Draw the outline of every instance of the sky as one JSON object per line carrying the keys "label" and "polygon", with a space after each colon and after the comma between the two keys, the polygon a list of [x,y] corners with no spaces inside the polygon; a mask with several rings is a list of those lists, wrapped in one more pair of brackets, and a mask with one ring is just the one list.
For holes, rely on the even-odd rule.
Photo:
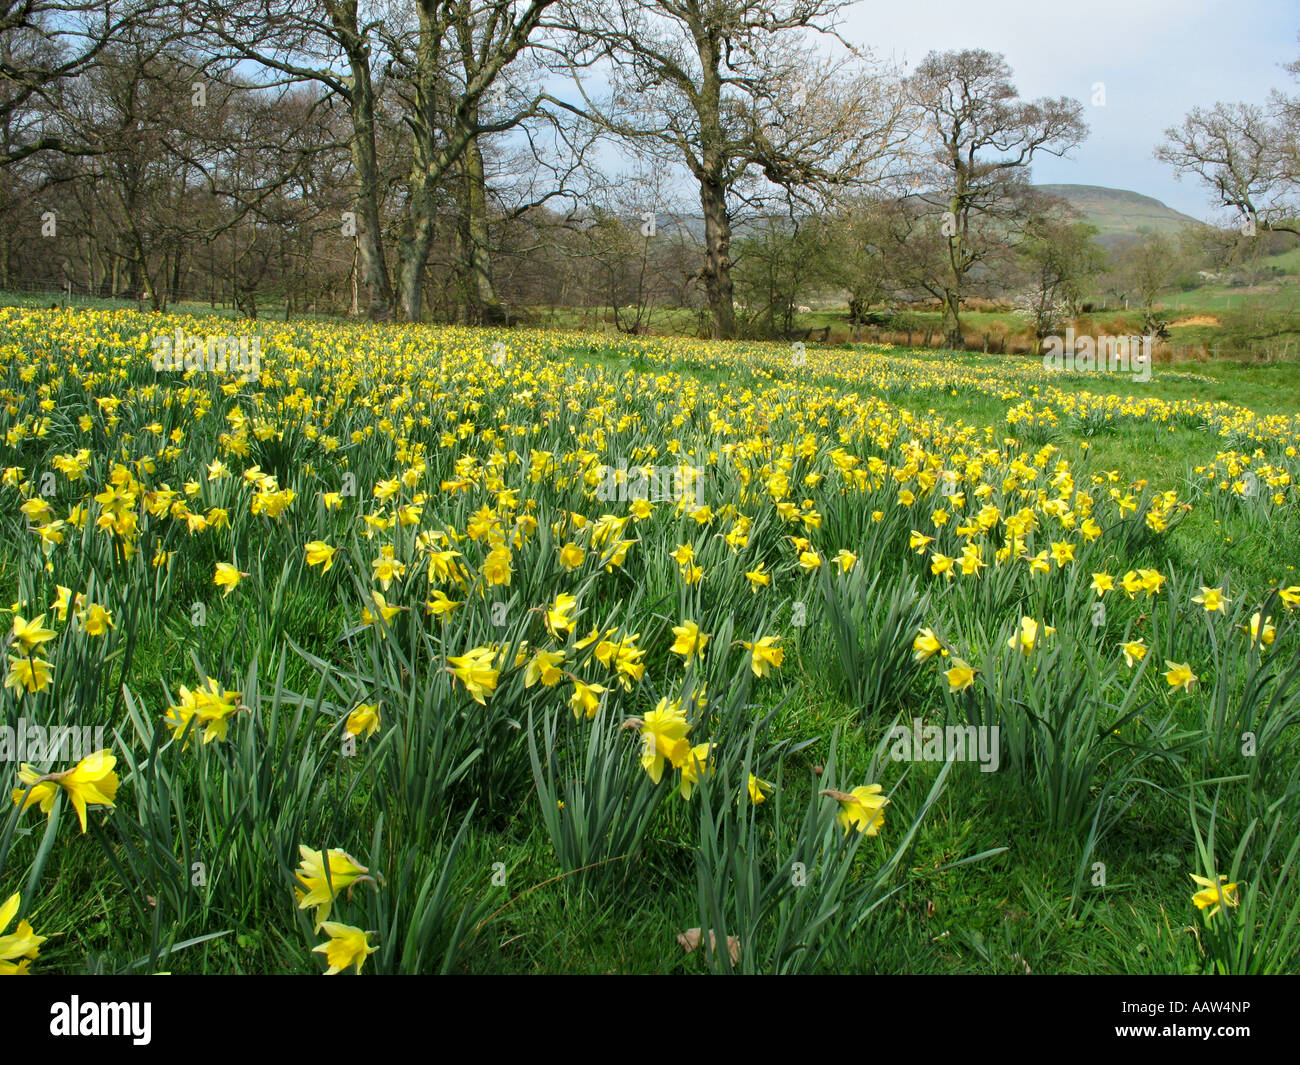
{"label": "sky", "polygon": [[[1196,178],[1177,179],[1172,169],[1152,158],[1166,128],[1178,124],[1194,106],[1210,107],[1217,101],[1264,103],[1273,88],[1300,93],[1300,84],[1282,67],[1300,57],[1300,0],[1078,0],[1055,7],[1050,0],[944,0],[862,0],[847,11],[841,33],[853,43],[870,47],[875,54],[914,66],[927,52],[979,47],[1003,54],[1014,71],[1014,83],[1023,98],[1068,95],[1082,102],[1091,136],[1065,160],[1037,157],[1032,169],[1035,183],[1073,183],[1127,189],[1153,197],[1202,221],[1221,216]],[[1104,84],[1105,105],[1092,104],[1095,83]]]}

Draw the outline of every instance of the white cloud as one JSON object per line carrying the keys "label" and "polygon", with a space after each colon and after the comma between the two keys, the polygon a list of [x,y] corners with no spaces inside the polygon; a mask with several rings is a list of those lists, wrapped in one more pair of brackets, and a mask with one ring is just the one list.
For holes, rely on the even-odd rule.
{"label": "white cloud", "polygon": [[[1034,167],[1035,181],[1106,185],[1151,195],[1188,214],[1205,218],[1211,209],[1203,190],[1190,180],[1176,181],[1170,169],[1154,161],[1151,154],[1166,128],[1179,122],[1189,109],[1223,100],[1265,101],[1270,89],[1297,87],[1281,66],[1300,56],[1300,13],[1293,0],[1086,0],[1054,7],[1037,0],[916,0],[901,4],[860,3],[849,10],[842,31],[847,39],[869,46],[877,54],[914,65],[929,51],[978,47],[1004,54],[1014,71],[1017,88],[1025,97],[1069,95],[1083,102],[1092,134],[1071,160],[1044,159]],[[1105,84],[1106,106],[1091,107],[1093,85]]]}

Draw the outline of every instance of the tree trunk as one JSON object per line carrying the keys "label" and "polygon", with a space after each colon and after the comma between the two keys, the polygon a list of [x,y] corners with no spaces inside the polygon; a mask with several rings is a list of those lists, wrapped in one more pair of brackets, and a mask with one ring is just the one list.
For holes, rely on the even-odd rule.
{"label": "tree trunk", "polygon": [[497,325],[505,323],[505,315],[495,291],[492,267],[483,158],[476,139],[467,145],[464,157],[464,177],[466,226],[464,230],[466,262],[469,278],[469,298],[471,302],[471,319],[478,324]]}
{"label": "tree trunk", "polygon": [[358,188],[356,236],[361,259],[362,277],[368,293],[368,317],[373,321],[391,320],[393,313],[393,291],[384,253],[379,206],[380,185],[375,136],[375,102],[369,62],[369,46],[359,31],[356,4],[345,1],[328,3],[329,15],[343,42],[351,72],[350,115],[352,126],[349,148]]}
{"label": "tree trunk", "polygon": [[170,288],[170,302],[174,304],[182,299],[182,284],[183,276],[181,251],[177,248],[172,265]]}
{"label": "tree trunk", "polygon": [[399,296],[405,321],[419,322],[422,315],[423,285],[426,266],[434,235],[434,217],[426,177],[418,162],[410,180],[411,200],[403,234],[398,243],[400,267]]}
{"label": "tree trunk", "polygon": [[952,286],[944,292],[944,320],[945,346],[954,350],[961,350],[964,344],[960,320],[961,295],[964,279],[971,265],[965,251],[969,209],[966,205],[967,180],[965,168],[959,163],[957,167],[957,181],[955,194],[950,201],[949,219],[945,219],[945,226],[952,225],[952,231],[947,234]]}
{"label": "tree trunk", "polygon": [[437,5],[430,0],[420,0],[417,7],[419,29],[412,86],[416,104],[409,120],[412,132],[411,162],[407,188],[407,214],[398,243],[399,269],[398,296],[405,320],[416,323],[422,318],[424,277],[435,234],[434,189],[448,167],[441,165],[439,105],[450,107],[440,61],[441,30]]}
{"label": "tree trunk", "polygon": [[351,302],[350,315],[354,317],[359,314],[359,287],[358,283],[359,265],[359,241],[354,239],[354,252],[352,269],[350,274],[351,288]]}
{"label": "tree trunk", "polygon": [[950,291],[945,293],[944,300],[943,316],[944,342],[945,346],[954,350],[961,350],[964,344],[960,318],[960,297],[958,293]]}
{"label": "tree trunk", "polygon": [[360,216],[356,236],[360,259],[361,273],[368,295],[367,317],[372,321],[392,320],[394,298],[383,246],[378,203],[378,183],[374,144],[373,117],[367,129],[353,136],[352,153],[353,164],[359,179],[358,206]]}
{"label": "tree trunk", "polygon": [[701,180],[700,185],[701,202],[705,224],[705,244],[706,260],[703,272],[707,297],[712,317],[712,335],[714,339],[735,339],[734,285],[732,279],[729,253],[731,226],[727,211],[725,193],[721,184],[715,181]]}

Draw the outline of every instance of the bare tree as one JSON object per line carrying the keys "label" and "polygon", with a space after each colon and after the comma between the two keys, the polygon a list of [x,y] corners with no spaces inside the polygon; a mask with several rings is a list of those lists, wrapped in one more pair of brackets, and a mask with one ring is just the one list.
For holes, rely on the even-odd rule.
{"label": "bare tree", "polygon": [[1078,316],[1088,286],[1104,269],[1107,258],[1105,250],[1095,242],[1096,228],[1071,218],[1058,211],[1048,211],[1027,220],[1024,240],[1020,248],[1025,280],[1021,303],[1030,316],[1038,340],[1056,332],[1066,319]]}
{"label": "bare tree", "polygon": [[1004,57],[984,50],[930,53],[918,66],[909,83],[913,100],[925,116],[923,136],[929,150],[929,166],[913,180],[918,199],[932,207],[934,224],[946,239],[948,270],[942,290],[946,344],[957,349],[964,344],[959,316],[969,274],[995,252],[1005,251],[1023,210],[1017,201],[1025,198],[1026,170],[1037,153],[1062,156],[1079,144],[1087,134],[1080,103],[1066,98],[1021,101],[1011,80],[1012,72]]}
{"label": "bare tree", "polygon": [[[459,165],[480,137],[513,129],[539,114],[550,97],[539,90],[488,112],[484,102],[495,87],[505,87],[505,69],[528,51],[541,35],[543,15],[556,0],[530,0],[526,4],[505,0],[458,0],[450,4],[431,0],[414,0],[413,24],[386,21],[379,34],[391,56],[389,67],[406,106],[402,118],[411,139],[411,162],[405,189],[406,213],[398,243],[400,271],[398,293],[407,320],[420,318],[424,273],[436,230],[437,186]],[[472,155],[462,168],[469,181],[475,181],[478,164]]]}
{"label": "bare tree", "polygon": [[[503,79],[503,71],[531,46],[543,13],[555,0],[534,0],[522,5],[506,0],[410,0],[382,12],[364,13],[357,0],[174,0],[199,20],[203,35],[220,54],[236,54],[256,62],[275,77],[313,83],[346,102],[351,122],[349,143],[356,180],[357,239],[372,320],[392,317],[395,302],[409,321],[422,316],[425,273],[446,185],[459,172],[473,179],[476,161],[461,162],[479,136],[512,129],[541,110],[545,95],[539,91],[486,118],[483,100]],[[406,143],[402,220],[397,242],[397,285],[392,282],[384,246],[382,170],[377,141],[384,92],[400,101],[400,120]]]}
{"label": "bare tree", "polygon": [[895,257],[896,249],[890,247],[891,217],[900,209],[896,200],[874,196],[854,196],[847,199],[817,227],[824,247],[824,276],[828,282],[840,288],[847,296],[850,323],[854,330],[854,343],[860,342],[862,327],[872,306],[889,298],[900,276]]}
{"label": "bare tree", "polygon": [[[590,197],[598,184],[588,157],[596,138],[588,126],[565,109],[540,106],[545,98],[533,88],[547,73],[536,55],[541,45],[522,52],[504,72],[479,106],[480,125],[486,127],[468,143],[450,178],[456,206],[456,224],[452,250],[452,269],[459,287],[460,319],[473,323],[498,325],[508,319],[494,281],[500,249],[493,235],[494,228],[552,201],[565,200],[575,206],[583,195]],[[458,69],[467,76],[474,66],[473,53],[462,44]]]}
{"label": "bare tree", "polygon": [[1276,94],[1269,108],[1243,103],[1217,103],[1208,110],[1197,108],[1188,113],[1181,125],[1165,130],[1165,141],[1155,151],[1156,158],[1173,166],[1179,176],[1192,174],[1211,190],[1220,206],[1232,209],[1240,216],[1242,231],[1251,236],[1259,229],[1300,234],[1300,108],[1300,102]]}
{"label": "bare tree", "polygon": [[105,145],[76,139],[63,123],[62,93],[68,84],[93,66],[104,49],[140,20],[143,5],[135,0],[0,0],[0,166],[6,166],[42,152],[55,152],[72,156],[100,154]]}
{"label": "bare tree", "polygon": [[394,295],[383,242],[381,161],[378,146],[379,99],[384,84],[373,73],[373,54],[378,51],[375,39],[380,16],[368,17],[357,0],[168,0],[154,12],[154,18],[169,26],[183,25],[192,44],[217,60],[235,56],[260,66],[263,86],[308,85],[344,103],[350,125],[343,141],[351,158],[356,206],[339,220],[340,232],[352,234],[367,295],[367,315],[374,321],[393,317]]}
{"label": "bare tree", "polygon": [[1165,335],[1166,329],[1155,309],[1157,299],[1169,286],[1181,268],[1178,247],[1166,237],[1157,233],[1145,233],[1141,240],[1125,249],[1119,258],[1116,272],[1123,291],[1131,294],[1144,314],[1144,327],[1151,335]]}
{"label": "bare tree", "polygon": [[736,270],[737,291],[742,295],[748,329],[759,335],[795,339],[794,322],[801,297],[822,279],[824,266],[821,227],[815,218],[801,218],[788,211],[757,220],[737,243],[739,251]]}
{"label": "bare tree", "polygon": [[793,195],[813,204],[833,187],[877,177],[902,143],[903,108],[894,83],[868,56],[852,51],[828,59],[808,43],[816,33],[830,38],[847,0],[626,0],[612,4],[597,0],[577,0],[568,7],[566,22],[580,44],[574,48],[575,62],[607,61],[611,92],[598,103],[574,70],[583,99],[582,112],[643,156],[687,170],[698,189],[704,227],[704,262],[700,273],[707,295],[715,338],[735,336],[731,243],[738,211],[748,207],[762,214],[768,195]]}

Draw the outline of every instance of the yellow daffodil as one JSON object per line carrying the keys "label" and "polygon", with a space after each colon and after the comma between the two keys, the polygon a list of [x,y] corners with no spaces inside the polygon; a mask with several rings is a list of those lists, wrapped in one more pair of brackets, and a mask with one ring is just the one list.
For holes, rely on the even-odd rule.
{"label": "yellow daffodil", "polygon": [[51,610],[56,618],[60,621],[66,621],[71,599],[71,589],[65,586],[59,585],[56,587],[57,595],[55,600],[51,605]]}
{"label": "yellow daffodil", "polygon": [[1276,629],[1272,622],[1272,617],[1261,620],[1261,613],[1257,611],[1252,614],[1248,625],[1242,626],[1243,630],[1249,634],[1251,641],[1267,646],[1272,644],[1276,635]]}
{"label": "yellow daffodil", "polygon": [[712,753],[718,745],[714,743],[704,743],[692,747],[682,763],[679,790],[682,799],[689,801],[697,784],[702,776],[707,776],[713,771]]}
{"label": "yellow daffodil", "polygon": [[1221,906],[1237,907],[1238,901],[1238,883],[1225,883],[1227,877],[1221,874],[1216,881],[1194,874],[1189,874],[1194,881],[1202,889],[1195,892],[1192,899],[1198,910],[1210,909],[1206,916],[1207,921],[1221,911]]}
{"label": "yellow daffodil", "polygon": [[[394,605],[388,603],[384,595],[379,590],[372,590],[371,597],[374,605],[385,622],[389,622],[400,612],[407,608]],[[370,607],[363,607],[362,618],[363,625],[369,627],[377,620],[377,616],[371,612]]]}
{"label": "yellow daffodil", "polygon": [[114,771],[115,759],[107,750],[100,750],[84,758],[73,768],[60,772],[41,775],[31,766],[24,764],[20,767],[19,778],[23,786],[12,791],[13,802],[24,810],[36,803],[46,815],[51,813],[55,799],[61,788],[76,811],[83,835],[87,829],[87,807],[92,806],[113,807],[119,781]]}
{"label": "yellow daffodil", "polygon": [[1119,644],[1127,664],[1130,668],[1134,666],[1144,658],[1147,652],[1147,647],[1143,639],[1138,639]]}
{"label": "yellow daffodil", "polygon": [[773,784],[759,778],[750,772],[748,779],[746,792],[750,801],[756,805],[765,802],[769,793],[775,790]]}
{"label": "yellow daffodil", "polygon": [[104,635],[108,629],[114,626],[112,614],[102,606],[97,604],[89,604],[78,616],[84,631],[92,637]]}
{"label": "yellow daffodil", "polygon": [[224,690],[214,678],[207,677],[203,686],[192,691],[183,684],[179,689],[181,700],[179,704],[167,707],[163,723],[176,734],[183,733],[193,720],[193,730],[203,729],[203,745],[214,740],[225,741],[231,719],[243,709],[240,692]]}
{"label": "yellow daffodil", "polygon": [[346,721],[345,728],[346,733],[353,736],[369,738],[377,732],[380,726],[379,704],[360,704],[351,711]]}
{"label": "yellow daffodil", "polygon": [[1201,593],[1193,597],[1192,601],[1202,606],[1206,613],[1226,611],[1226,606],[1232,601],[1223,594],[1221,589],[1202,586]]}
{"label": "yellow daffodil", "polygon": [[341,849],[330,849],[325,856],[319,851],[300,844],[299,849],[301,861],[294,875],[301,887],[294,888],[300,911],[316,906],[316,931],[320,930],[328,919],[334,902],[342,891],[351,889],[358,882],[369,879],[369,871]]}
{"label": "yellow daffodil", "polygon": [[1051,556],[1057,564],[1058,568],[1062,568],[1069,562],[1073,560],[1076,545],[1064,542],[1052,542],[1050,550]]}
{"label": "yellow daffodil", "polygon": [[6,934],[6,930],[18,913],[21,903],[21,896],[15,892],[0,908],[0,975],[28,975],[31,961],[39,957],[39,945],[46,941],[47,937],[35,934],[33,927],[26,919],[19,921],[13,932]]}
{"label": "yellow daffodil", "polygon": [[574,611],[577,601],[577,596],[565,593],[559,593],[551,605],[545,609],[545,626],[552,635],[557,636],[561,633],[567,633],[573,629],[575,615]]}
{"label": "yellow daffodil", "polygon": [[1151,595],[1158,594],[1167,578],[1155,569],[1143,569],[1138,571],[1138,575],[1141,581],[1142,588]]}
{"label": "yellow daffodil", "polygon": [[670,649],[671,653],[682,655],[688,666],[696,657],[703,658],[706,643],[712,637],[701,633],[696,623],[691,620],[686,620],[680,625],[673,627],[672,631],[675,637],[675,641]]}
{"label": "yellow daffodil", "polygon": [[221,562],[216,564],[215,569],[214,584],[224,589],[223,596],[228,596],[235,588],[243,578],[248,577],[248,573],[239,571],[233,564]]}
{"label": "yellow daffodil", "polygon": [[632,718],[624,725],[639,727],[642,743],[641,764],[656,785],[661,781],[665,763],[679,769],[692,749],[687,737],[690,727],[680,703],[670,704],[665,698],[660,700],[655,710],[648,712],[643,719]]}
{"label": "yellow daffodil", "polygon": [[309,566],[322,566],[322,573],[331,570],[338,549],[321,540],[314,540],[304,544],[305,557]]}
{"label": "yellow daffodil", "polygon": [[926,662],[937,653],[943,650],[941,643],[930,628],[921,628],[914,640],[912,645],[914,662]]}
{"label": "yellow daffodil", "polygon": [[[1036,647],[1039,638],[1040,626],[1036,620],[1027,616],[1023,616],[1020,621],[1019,630],[1008,640],[1008,646],[1013,649],[1019,649],[1023,655],[1030,655]],[[1042,636],[1048,637],[1054,634],[1056,630],[1050,626],[1041,626]]]}
{"label": "yellow daffodil", "polygon": [[525,687],[530,688],[539,682],[546,687],[555,686],[565,676],[561,667],[565,660],[565,652],[561,650],[554,651],[538,650],[528,665],[525,674]]}
{"label": "yellow daffodil", "polygon": [[486,647],[477,647],[460,656],[446,658],[450,671],[455,678],[461,681],[473,699],[481,705],[486,705],[485,697],[493,693],[498,683],[499,671],[495,664],[498,654],[496,650]]}
{"label": "yellow daffodil", "polygon": [[958,658],[952,658],[952,665],[944,674],[947,680],[950,692],[958,692],[971,687],[974,681],[974,670],[964,661]]}
{"label": "yellow daffodil", "polygon": [[52,663],[34,655],[22,656],[9,655],[9,667],[5,680],[5,687],[16,691],[24,690],[31,694],[40,693],[52,683]]}
{"label": "yellow daffodil", "polygon": [[580,719],[585,714],[588,719],[594,719],[599,708],[599,695],[609,690],[598,683],[588,684],[573,676],[574,691],[568,702],[576,719]]}
{"label": "yellow daffodil", "polygon": [[432,599],[426,602],[426,612],[441,619],[450,614],[460,605],[459,601],[451,600],[442,590],[436,589],[432,592]]}
{"label": "yellow daffodil", "polygon": [[15,614],[12,627],[12,636],[18,643],[24,653],[29,654],[41,645],[55,638],[58,633],[43,627],[44,613],[29,621],[25,620],[22,616]]}
{"label": "yellow daffodil", "polygon": [[869,836],[876,836],[884,821],[884,809],[889,801],[881,795],[882,785],[876,784],[856,787],[847,793],[832,789],[825,789],[819,793],[837,800],[840,808],[836,816],[837,823],[843,828],[846,835],[854,829]]}
{"label": "yellow daffodil", "polygon": [[1183,688],[1184,691],[1190,691],[1191,686],[1199,679],[1193,672],[1188,664],[1181,664],[1166,660],[1167,671],[1163,674],[1171,689]]}
{"label": "yellow daffodil", "polygon": [[775,636],[765,636],[753,643],[742,641],[742,646],[751,651],[751,668],[754,676],[761,678],[767,676],[770,668],[780,668],[783,662],[784,654],[784,649],[775,645],[779,637]]}
{"label": "yellow daffodil", "polygon": [[358,975],[367,957],[377,951],[379,947],[369,945],[368,933],[353,926],[323,920],[318,927],[330,937],[329,942],[318,945],[312,952],[324,953],[328,964],[326,975],[336,975],[353,964]]}

